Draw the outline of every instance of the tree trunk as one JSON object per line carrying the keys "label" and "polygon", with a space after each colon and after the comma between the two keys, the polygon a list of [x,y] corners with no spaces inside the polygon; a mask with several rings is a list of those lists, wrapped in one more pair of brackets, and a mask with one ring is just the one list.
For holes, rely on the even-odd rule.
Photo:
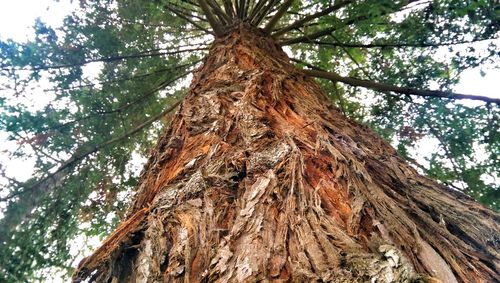
{"label": "tree trunk", "polygon": [[73,279],[103,282],[311,282],[494,282],[500,279],[500,216],[461,193],[445,187],[420,175],[397,155],[395,150],[368,128],[345,118],[334,108],[315,82],[293,66],[279,46],[263,33],[241,23],[227,36],[217,39],[203,65],[196,73],[189,92],[169,128],[160,139],[142,173],[138,190],[127,218],[94,254],[82,261]]}

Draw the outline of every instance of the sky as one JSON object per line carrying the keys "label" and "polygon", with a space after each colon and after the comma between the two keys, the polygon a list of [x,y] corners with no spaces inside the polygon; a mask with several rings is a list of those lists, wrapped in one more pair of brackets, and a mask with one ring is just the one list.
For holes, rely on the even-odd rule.
{"label": "sky", "polygon": [[[65,15],[71,12],[78,5],[78,1],[62,0],[57,1],[51,0],[0,0],[1,5],[0,14],[0,40],[12,39],[21,42],[33,38],[32,27],[36,18],[39,17],[44,22],[51,26],[56,27],[60,26]],[[454,87],[454,91],[459,93],[485,95],[495,97],[500,97],[499,85],[500,73],[500,69],[484,69],[486,75],[482,76],[479,68],[465,71],[461,77],[460,83]],[[16,146],[15,142],[6,142],[7,133],[0,133],[0,165],[4,165],[6,169],[6,174],[22,181],[27,179],[32,175],[34,163],[29,160],[17,160],[11,159],[2,152]],[[428,144],[427,149],[434,147],[436,145]],[[472,106],[475,102],[469,101],[470,105]],[[0,90],[0,96],[3,95]]]}
{"label": "sky", "polygon": [[0,11],[0,39],[4,40],[10,38],[16,41],[22,41],[29,37],[32,33],[32,27],[36,18],[40,17],[43,21],[52,26],[60,26],[65,15],[66,15],[76,6],[78,1],[61,0],[57,2],[53,0],[0,0],[2,8]]}

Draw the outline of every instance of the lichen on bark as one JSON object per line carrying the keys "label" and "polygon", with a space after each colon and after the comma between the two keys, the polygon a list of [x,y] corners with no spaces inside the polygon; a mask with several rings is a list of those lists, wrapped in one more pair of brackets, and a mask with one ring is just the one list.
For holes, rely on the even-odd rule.
{"label": "lichen on bark", "polygon": [[127,218],[96,252],[82,262],[74,276],[75,282],[86,278],[100,282],[299,282],[493,282],[499,279],[500,256],[498,247],[500,239],[499,216],[471,199],[420,175],[400,158],[394,149],[368,128],[346,118],[332,106],[317,84],[292,65],[279,46],[262,32],[245,24],[239,24],[227,35],[216,40],[203,64],[196,73],[187,96],[181,105],[169,129],[163,134],[145,167]]}

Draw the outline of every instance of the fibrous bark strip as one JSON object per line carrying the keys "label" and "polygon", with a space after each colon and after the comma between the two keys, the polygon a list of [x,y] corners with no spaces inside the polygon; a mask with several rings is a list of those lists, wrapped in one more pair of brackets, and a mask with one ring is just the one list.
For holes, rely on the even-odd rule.
{"label": "fibrous bark strip", "polygon": [[139,187],[128,217],[94,254],[83,261],[74,276],[75,282],[85,278],[101,282],[311,282],[493,282],[499,279],[499,216],[462,194],[442,186],[420,175],[397,155],[394,149],[367,127],[346,119],[329,102],[315,82],[293,66],[281,48],[261,31],[240,23],[228,36],[217,39],[203,65],[197,72],[190,89],[171,126],[163,135],[142,173]]}

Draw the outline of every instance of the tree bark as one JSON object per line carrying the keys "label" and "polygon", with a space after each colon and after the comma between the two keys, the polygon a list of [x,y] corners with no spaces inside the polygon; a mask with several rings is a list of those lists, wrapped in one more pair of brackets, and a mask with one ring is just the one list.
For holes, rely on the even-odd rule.
{"label": "tree bark", "polygon": [[216,40],[201,68],[197,71],[189,92],[169,128],[161,137],[141,175],[140,184],[127,218],[92,255],[82,261],[73,277],[74,281],[121,282],[355,282],[494,282],[500,280],[500,234],[499,215],[461,193],[445,187],[420,175],[397,155],[396,151],[367,127],[347,119],[334,108],[315,82],[292,65],[277,43],[262,31],[241,24],[229,34]]}

